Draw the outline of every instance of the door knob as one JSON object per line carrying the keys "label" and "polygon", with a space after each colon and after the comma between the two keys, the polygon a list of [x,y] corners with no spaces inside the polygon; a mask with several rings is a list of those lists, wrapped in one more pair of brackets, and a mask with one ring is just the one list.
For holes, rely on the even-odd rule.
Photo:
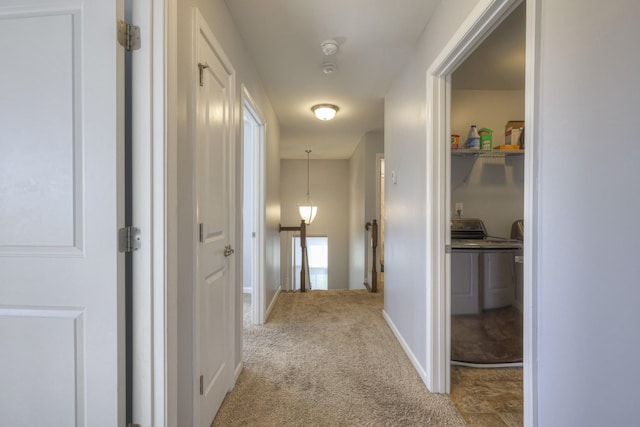
{"label": "door knob", "polygon": [[231,245],[226,245],[224,249],[224,256],[227,257],[231,255],[235,252]]}

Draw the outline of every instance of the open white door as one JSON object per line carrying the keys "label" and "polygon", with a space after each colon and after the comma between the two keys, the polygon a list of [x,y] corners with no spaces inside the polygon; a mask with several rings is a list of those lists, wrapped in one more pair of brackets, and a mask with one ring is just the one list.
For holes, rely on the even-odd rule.
{"label": "open white door", "polygon": [[196,406],[197,426],[209,426],[226,394],[232,388],[233,374],[234,291],[233,287],[235,266],[232,246],[234,225],[232,216],[234,196],[234,149],[233,107],[235,84],[235,72],[201,16],[196,10],[196,72],[196,141],[195,178],[197,222],[199,226],[199,241],[197,245],[196,287],[195,298],[195,335],[196,339],[195,372],[198,399]]}
{"label": "open white door", "polygon": [[117,22],[123,13],[122,0],[89,1],[4,0],[0,9],[0,51],[2,70],[0,77],[0,288],[0,379],[0,416],[2,425],[13,426],[124,426],[124,375],[123,255],[118,252],[118,229],[123,223],[123,152],[122,148],[123,48],[117,44]]}
{"label": "open white door", "polygon": [[247,88],[243,86],[243,95],[244,99],[243,108],[244,125],[243,144],[243,203],[243,219],[245,223],[243,230],[243,281],[250,284],[252,319],[253,324],[262,325],[265,321],[265,288],[263,267],[264,263],[264,239],[265,205],[264,197],[266,180],[265,175],[265,122],[262,114]]}

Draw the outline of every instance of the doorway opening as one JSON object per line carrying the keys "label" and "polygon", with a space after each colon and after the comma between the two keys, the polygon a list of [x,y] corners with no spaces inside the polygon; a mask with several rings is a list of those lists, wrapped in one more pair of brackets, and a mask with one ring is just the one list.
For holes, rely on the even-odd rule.
{"label": "doorway opening", "polygon": [[377,163],[376,176],[377,177],[376,184],[377,188],[376,195],[376,216],[379,221],[379,239],[378,243],[379,247],[379,270],[381,274],[379,277],[380,285],[383,285],[384,279],[384,252],[385,216],[385,161],[383,153],[378,153],[376,156]]}
{"label": "doorway opening", "polygon": [[[449,75],[450,83],[446,89],[451,137],[449,165],[446,176],[450,230],[450,263],[446,274],[450,304],[449,335],[451,370],[450,379],[451,399],[466,420],[475,417],[465,408],[482,406],[484,412],[496,422],[508,424],[514,420],[523,421],[523,329],[522,234],[513,235],[514,225],[523,224],[525,191],[524,181],[525,149],[524,141],[514,135],[523,135],[525,114],[526,6],[523,2],[501,20],[464,61]],[[488,377],[481,368],[501,368]],[[490,392],[476,392],[478,384]],[[507,57],[510,66],[503,65]]]}
{"label": "doorway opening", "polygon": [[243,188],[242,211],[242,280],[243,306],[243,310],[250,309],[250,324],[264,324],[264,281],[263,277],[264,241],[264,187],[265,179],[264,152],[265,130],[264,121],[255,103],[247,90],[243,88],[244,95],[243,112],[243,144],[242,167],[243,174],[242,183]]}
{"label": "doorway opening", "polygon": [[[514,224],[522,221],[524,210],[524,145],[518,136],[523,135],[525,102],[525,34],[526,18],[525,3],[522,3],[499,24],[452,74],[447,97],[450,101],[450,122],[451,132],[456,143],[452,145],[448,174],[451,229],[450,299],[451,303],[451,363],[481,367],[522,366],[523,346],[522,334],[523,322],[522,281],[516,270],[521,269],[522,236],[512,236]],[[475,125],[482,138],[480,146],[469,148],[469,128]],[[508,58],[510,67],[503,66],[503,59]],[[482,227],[468,232],[474,224]],[[491,72],[477,72],[483,67]]]}
{"label": "doorway opening", "polygon": [[[427,98],[427,108],[431,113],[427,118],[427,182],[428,190],[427,203],[432,214],[427,219],[427,252],[431,254],[426,262],[428,310],[430,314],[427,318],[427,369],[425,382],[432,392],[451,393],[451,350],[450,346],[451,318],[450,294],[451,290],[450,274],[451,252],[451,199],[450,190],[451,151],[450,147],[451,131],[450,103],[451,75],[460,65],[491,32],[523,2],[519,0],[495,0],[473,10],[426,72]],[[527,417],[535,412],[533,375],[535,367],[532,363],[533,347],[532,311],[535,307],[532,302],[531,278],[526,266],[531,259],[530,243],[526,243],[524,248],[523,303],[525,310],[523,322],[523,347],[524,407],[525,421],[532,421]],[[525,123],[534,124],[534,98],[536,45],[536,23],[539,5],[535,0],[528,0],[526,7],[526,65],[527,83],[525,87]],[[531,146],[534,134],[530,131],[524,136],[528,155],[524,155],[524,220],[529,223],[532,219],[534,164],[535,147]]]}
{"label": "doorway opening", "polygon": [[[328,237],[324,236],[307,236],[306,239],[308,270],[308,286],[309,290],[328,290]],[[302,255],[300,236],[294,235],[291,242],[291,248],[292,258],[291,262],[292,270],[292,282],[293,290],[300,290],[300,284],[299,280],[302,263],[305,262]]]}

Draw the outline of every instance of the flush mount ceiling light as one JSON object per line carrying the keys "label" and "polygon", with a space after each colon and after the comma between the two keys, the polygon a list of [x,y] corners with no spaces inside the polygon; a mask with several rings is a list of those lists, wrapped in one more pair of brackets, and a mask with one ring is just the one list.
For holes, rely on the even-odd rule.
{"label": "flush mount ceiling light", "polygon": [[321,43],[321,45],[322,51],[325,56],[330,56],[336,54],[339,46],[337,42],[334,40],[327,40]]}
{"label": "flush mount ceiling light", "polygon": [[328,104],[319,104],[312,107],[311,109],[317,118],[321,120],[326,121],[333,119],[339,109],[336,105]]}

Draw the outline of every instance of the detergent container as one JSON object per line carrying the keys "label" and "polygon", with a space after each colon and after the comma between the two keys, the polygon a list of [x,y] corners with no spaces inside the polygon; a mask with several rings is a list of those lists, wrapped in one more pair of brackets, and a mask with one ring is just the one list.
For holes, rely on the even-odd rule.
{"label": "detergent container", "polygon": [[474,149],[479,150],[480,148],[480,136],[477,130],[477,128],[475,124],[471,126],[467,139],[466,143],[466,147],[469,149]]}
{"label": "detergent container", "polygon": [[480,148],[483,150],[491,150],[493,149],[492,138],[492,130],[487,128],[483,128],[478,131],[478,132],[480,136]]}

